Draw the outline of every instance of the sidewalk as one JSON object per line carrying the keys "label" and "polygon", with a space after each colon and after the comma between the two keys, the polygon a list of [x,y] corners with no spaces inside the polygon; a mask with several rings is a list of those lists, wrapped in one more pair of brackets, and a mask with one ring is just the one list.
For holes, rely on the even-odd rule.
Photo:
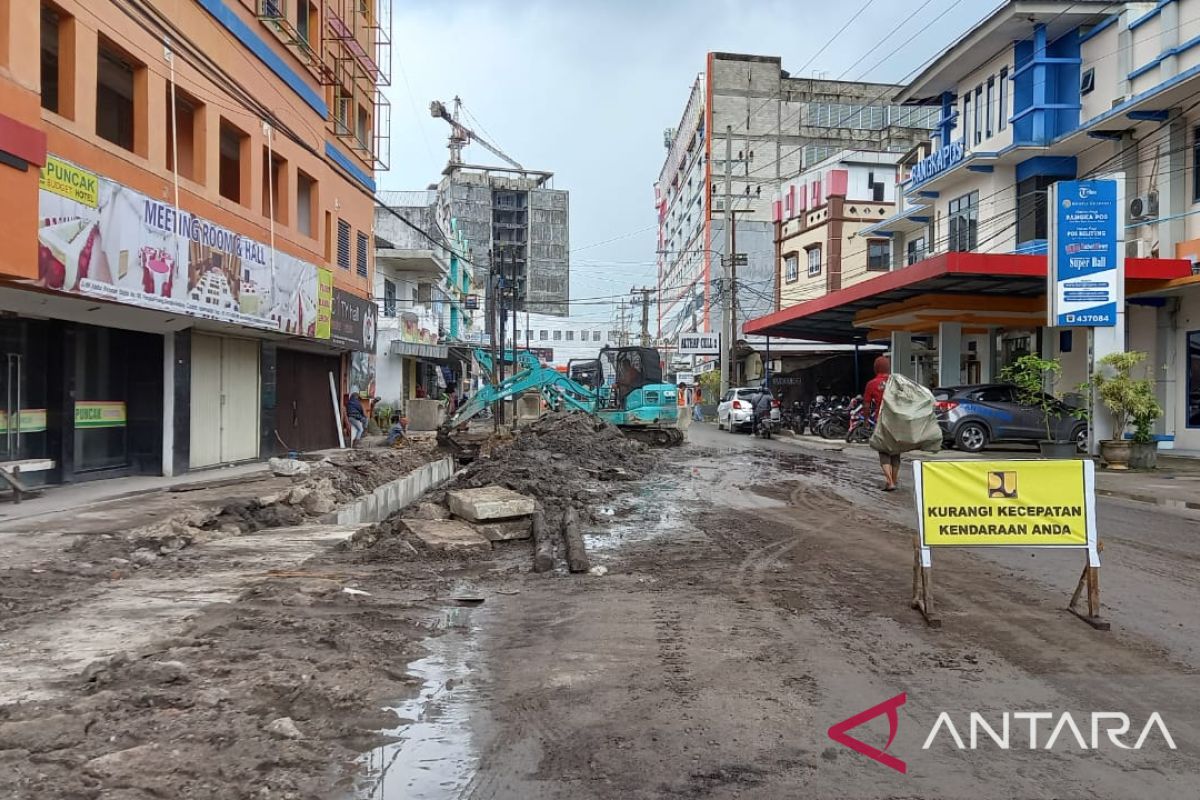
{"label": "sidewalk", "polygon": [[23,500],[20,504],[9,503],[0,505],[0,531],[8,530],[10,522],[24,520],[163,490],[186,491],[190,488],[204,488],[222,485],[234,485],[270,476],[266,462],[254,462],[189,473],[174,477],[150,476],[133,476],[45,487],[40,496]]}

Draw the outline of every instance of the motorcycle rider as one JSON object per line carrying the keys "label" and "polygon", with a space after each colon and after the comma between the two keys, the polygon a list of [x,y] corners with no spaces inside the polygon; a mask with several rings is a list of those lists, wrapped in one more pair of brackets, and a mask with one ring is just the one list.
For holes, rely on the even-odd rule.
{"label": "motorcycle rider", "polygon": [[752,407],[754,420],[753,427],[753,432],[757,434],[760,430],[760,426],[767,425],[769,429],[772,405],[772,397],[768,389],[764,386],[753,396],[752,403]]}

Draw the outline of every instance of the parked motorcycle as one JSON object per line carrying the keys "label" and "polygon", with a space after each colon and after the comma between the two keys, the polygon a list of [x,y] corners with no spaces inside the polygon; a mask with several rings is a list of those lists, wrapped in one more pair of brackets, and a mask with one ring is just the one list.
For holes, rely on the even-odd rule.
{"label": "parked motorcycle", "polygon": [[849,406],[850,401],[844,398],[840,398],[835,401],[830,401],[813,427],[814,431],[824,438],[829,439],[843,439],[849,430],[850,420]]}
{"label": "parked motorcycle", "polygon": [[856,396],[849,407],[849,426],[845,438],[848,443],[866,443],[874,432],[875,422],[873,413],[874,409],[867,409],[862,401],[862,396]]}

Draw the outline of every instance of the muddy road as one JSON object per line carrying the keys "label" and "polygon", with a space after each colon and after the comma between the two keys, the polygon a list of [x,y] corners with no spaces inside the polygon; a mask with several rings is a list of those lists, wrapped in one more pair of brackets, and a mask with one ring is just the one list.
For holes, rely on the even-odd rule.
{"label": "muddy road", "polygon": [[[26,702],[0,706],[0,797],[104,800],[529,800],[641,798],[1059,798],[1195,798],[1200,765],[1200,520],[1150,505],[1103,499],[1100,504],[1104,612],[1113,631],[1098,633],[1063,610],[1081,569],[1079,554],[938,552],[933,573],[944,627],[934,631],[910,608],[913,505],[909,490],[884,495],[870,451],[827,452],[695,426],[688,446],[655,456],[603,431],[580,448],[574,421],[550,421],[535,437],[457,481],[506,482],[556,508],[580,509],[595,574],[532,573],[529,542],[498,542],[495,549],[455,554],[425,550],[391,521],[362,529],[286,566],[268,568],[238,552],[292,552],[304,530],[316,541],[333,533],[311,525],[249,532],[185,548],[132,575],[89,576],[86,593],[58,590],[53,571],[24,569],[22,591],[47,601],[33,610],[15,601],[0,619],[0,665],[11,663],[18,634],[33,645],[78,629],[98,603],[124,610],[123,623],[160,631],[129,635],[127,651],[64,676]],[[828,738],[829,726],[889,700],[897,710],[892,769]],[[170,628],[138,611],[150,597],[162,608],[174,603],[179,584],[251,588],[219,593]],[[866,745],[882,748],[890,737],[886,712],[848,732]],[[1126,714],[1130,732],[1109,739],[1119,720],[1092,717],[1093,711]],[[1163,722],[1137,742],[1156,711]]]}
{"label": "muddy road", "polygon": [[[589,542],[605,577],[520,575],[460,619],[417,667],[426,687],[402,715],[417,718],[398,742],[370,755],[376,782],[365,795],[383,800],[540,798],[1194,798],[1200,766],[1200,678],[1197,673],[1196,571],[1200,524],[1141,506],[1102,501],[1106,615],[1114,622],[1111,633],[1098,633],[1063,610],[1079,573],[1079,556],[938,554],[937,585],[945,626],[932,631],[910,607],[912,503],[908,491],[884,496],[868,453],[806,453],[788,442],[766,443],[699,427],[659,481],[648,481],[628,506],[613,508],[613,524]],[[904,775],[829,740],[829,726],[904,692],[892,754],[906,763]],[[1159,711],[1177,749],[1166,744],[1156,726],[1138,751],[1110,744],[1100,721],[1098,749],[1091,750],[1091,712],[1127,713],[1134,741],[1153,712]],[[1031,750],[1028,718],[1010,718],[1009,749],[1001,749],[981,728],[973,751],[968,718],[974,710],[1000,734],[1004,712],[1046,712]],[[881,748],[889,735],[885,714],[850,733]],[[947,712],[964,744],[961,751],[945,728],[923,749],[940,713]],[[1067,711],[1088,748],[1066,727],[1052,736]]]}

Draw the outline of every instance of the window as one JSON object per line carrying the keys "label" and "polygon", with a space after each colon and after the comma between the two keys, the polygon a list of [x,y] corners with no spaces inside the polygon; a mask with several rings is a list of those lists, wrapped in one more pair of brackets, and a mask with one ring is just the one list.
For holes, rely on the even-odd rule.
{"label": "window", "polygon": [[584,342],[588,341],[589,337],[589,331],[585,330],[581,332],[580,341]]}
{"label": "window", "polygon": [[1082,74],[1080,92],[1081,96],[1088,94],[1094,90],[1095,86],[1095,73],[1094,68],[1089,68]]}
{"label": "window", "polygon": [[426,305],[432,304],[433,300],[433,284],[425,282],[418,284],[415,290],[415,298],[416,302]]}
{"label": "window", "polygon": [[575,336],[575,332],[572,330],[566,330],[566,341],[574,341]]}
{"label": "window", "polygon": [[977,391],[971,395],[971,399],[979,402],[996,403],[1008,403],[1014,401],[1013,394],[1011,388],[1007,386],[993,386]]}
{"label": "window", "polygon": [[873,202],[884,202],[886,188],[883,181],[876,182],[875,177],[873,172],[868,172],[868,188],[872,195]]}
{"label": "window", "polygon": [[547,330],[542,329],[537,333],[539,333],[538,338],[540,341],[544,341],[548,340],[549,336]]}
{"label": "window", "polygon": [[383,288],[384,286],[384,296],[383,313],[385,317],[395,317],[397,313],[397,309],[396,288],[395,283],[388,279],[384,279]]}
{"label": "window", "polygon": [[[130,151],[135,151],[135,73],[145,69],[104,37],[100,37],[98,49],[96,115],[96,131],[97,135],[118,146]],[[140,152],[145,147],[137,147]]]}
{"label": "window", "polygon": [[950,251],[966,252],[974,250],[978,243],[978,190],[965,195],[961,196],[950,201],[948,219],[949,224],[948,247]]}
{"label": "window", "polygon": [[597,330],[592,332],[592,341],[597,342],[601,341],[601,331]]}
{"label": "window", "polygon": [[339,219],[337,225],[337,264],[340,268],[348,270],[350,267],[350,242],[351,226],[345,219]]}
{"label": "window", "polygon": [[794,282],[798,280],[798,253],[790,253],[785,256],[785,281],[789,283]]}
{"label": "window", "polygon": [[821,250],[820,246],[810,246],[807,250],[807,267],[809,276],[815,276],[821,274]]}
{"label": "window", "polygon": [[1200,331],[1192,331],[1187,333],[1187,363],[1188,387],[1187,427],[1200,427]]}
{"label": "window", "polygon": [[1200,203],[1200,127],[1193,128],[1193,202]]}
{"label": "window", "polygon": [[262,181],[262,214],[280,224],[287,224],[288,189],[287,184],[287,161],[264,146],[262,161],[263,168]]}
{"label": "window", "polygon": [[982,85],[975,88],[975,96],[974,101],[975,103],[973,125],[974,133],[974,143],[978,144],[982,141],[983,135],[983,128],[981,120],[983,109]]}
{"label": "window", "polygon": [[890,268],[890,241],[885,239],[870,239],[867,245],[867,269],[873,271],[888,271]]}
{"label": "window", "polygon": [[1046,240],[1048,236],[1048,211],[1047,190],[1059,178],[1044,176],[1035,176],[1017,183],[1017,243],[1020,244],[1036,240]]}
{"label": "window", "polygon": [[1008,122],[1009,68],[1006,66],[1000,69],[999,76],[999,115],[997,125],[998,130],[1002,131],[1006,129]]}
{"label": "window", "polygon": [[357,109],[356,122],[356,137],[360,146],[366,150],[370,150],[371,146],[371,131],[368,112],[366,108],[360,105]]}
{"label": "window", "polygon": [[315,228],[313,224],[313,220],[317,213],[317,202],[318,196],[316,180],[302,171],[297,171],[297,228],[301,233],[310,237],[315,237]]}
{"label": "window", "polygon": [[609,331],[608,336],[608,341],[611,343],[615,343],[619,341],[619,336],[617,331]]}
{"label": "window", "polygon": [[964,145],[970,145],[970,139],[971,103],[971,95],[968,90],[963,97],[962,123],[963,133],[963,141]]}
{"label": "window", "polygon": [[296,0],[296,19],[297,31],[300,37],[305,43],[312,44],[312,32],[320,27],[316,16],[317,12],[315,4],[310,0]]}
{"label": "window", "polygon": [[365,232],[358,231],[356,241],[356,271],[359,276],[364,277],[368,277],[368,260],[369,238]]}
{"label": "window", "polygon": [[553,341],[562,341],[562,330],[554,330],[553,333]]}
{"label": "window", "polygon": [[920,236],[909,240],[906,244],[906,261],[907,265],[911,265],[923,260],[926,256],[926,240],[924,236]]}
{"label": "window", "polygon": [[989,77],[986,84],[986,136],[990,138],[994,133],[993,120],[995,116],[994,102],[995,98],[994,93],[995,80],[994,77]]}
{"label": "window", "polygon": [[[176,151],[178,155],[178,174],[182,177],[191,180],[203,179],[204,150],[197,146],[198,141],[203,141],[203,127],[199,128],[201,136],[197,138],[198,121],[203,119],[203,104],[193,96],[176,86],[173,94],[171,84],[167,83],[165,91],[166,95],[165,111],[166,115],[166,162],[169,173],[176,171],[175,163]],[[171,141],[172,130],[171,102],[174,101],[175,111],[174,121],[175,143]]]}
{"label": "window", "polygon": [[43,3],[41,9],[40,56],[41,86],[41,103],[42,107],[55,113],[63,113],[60,109],[60,68],[59,64],[60,36],[64,14],[54,6]]}
{"label": "window", "polygon": [[326,265],[332,263],[333,257],[332,247],[333,245],[333,230],[332,213],[326,210],[324,217],[324,261]]}
{"label": "window", "polygon": [[232,202],[245,203],[249,197],[248,184],[249,136],[225,120],[221,120],[219,146],[219,194]]}

